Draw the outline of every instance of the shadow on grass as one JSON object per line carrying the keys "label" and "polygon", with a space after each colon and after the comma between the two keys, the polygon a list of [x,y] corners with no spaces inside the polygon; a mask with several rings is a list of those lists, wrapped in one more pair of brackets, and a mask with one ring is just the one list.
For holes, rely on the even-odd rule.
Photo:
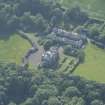
{"label": "shadow on grass", "polygon": [[12,32],[0,32],[0,40],[5,40],[5,41],[9,39],[9,38],[12,37],[10,36],[15,34]]}

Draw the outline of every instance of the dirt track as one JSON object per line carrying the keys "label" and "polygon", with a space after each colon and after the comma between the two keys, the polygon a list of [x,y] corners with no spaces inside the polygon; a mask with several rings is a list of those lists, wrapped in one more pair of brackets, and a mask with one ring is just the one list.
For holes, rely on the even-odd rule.
{"label": "dirt track", "polygon": [[29,58],[29,62],[33,65],[37,65],[40,64],[41,60],[41,57],[44,51],[43,47],[39,47],[38,45],[38,49],[39,49],[36,53],[32,54]]}

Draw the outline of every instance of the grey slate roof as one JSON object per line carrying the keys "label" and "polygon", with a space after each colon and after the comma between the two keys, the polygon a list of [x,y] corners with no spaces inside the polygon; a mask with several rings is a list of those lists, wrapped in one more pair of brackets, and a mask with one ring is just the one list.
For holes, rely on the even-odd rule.
{"label": "grey slate roof", "polygon": [[[57,39],[61,42],[66,43],[64,44],[69,44],[77,48],[81,48],[83,44],[83,39],[81,35],[77,33],[72,32],[68,32],[64,30],[56,28],[55,28],[51,31],[56,34],[56,39]],[[52,37],[53,37],[53,36],[52,35]]]}
{"label": "grey slate roof", "polygon": [[59,36],[64,37],[70,38],[72,40],[80,40],[81,38],[81,37],[78,33],[72,32],[68,32],[64,30],[55,28],[54,27],[53,32]]}

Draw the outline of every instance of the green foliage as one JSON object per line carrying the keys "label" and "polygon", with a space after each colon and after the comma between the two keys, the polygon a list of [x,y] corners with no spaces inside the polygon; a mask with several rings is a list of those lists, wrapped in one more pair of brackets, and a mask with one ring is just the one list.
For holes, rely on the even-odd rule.
{"label": "green foliage", "polygon": [[62,19],[58,19],[62,17],[62,12],[60,8],[59,9],[59,5],[56,4],[56,2],[47,1],[39,0],[35,0],[27,1],[29,0],[24,0],[20,1],[22,0],[14,1],[10,0],[7,2],[8,1],[3,2],[5,1],[0,1],[0,31],[5,32],[5,30],[8,32],[14,32],[19,29],[21,29],[25,31],[40,32],[42,34],[43,32],[47,32],[46,33],[50,30],[48,30],[51,18],[54,16],[55,16],[57,20],[55,21],[58,23],[59,23],[58,21]]}
{"label": "green foliage", "polygon": [[84,104],[91,105],[104,105],[105,101],[104,99],[105,85],[92,82],[85,80],[82,78],[76,76],[70,75],[63,75],[56,73],[56,71],[51,72],[50,69],[47,73],[47,71],[40,70],[36,70],[35,74],[31,73],[30,70],[27,69],[19,66],[17,66],[14,64],[7,64],[9,65],[4,64],[0,64],[0,105],[62,105],[86,105]]}
{"label": "green foliage", "polygon": [[79,51],[78,52],[77,56],[78,58],[80,63],[83,63],[85,60],[85,52],[81,50]]}
{"label": "green foliage", "polygon": [[55,26],[59,26],[59,25],[63,20],[63,13],[61,9],[59,8],[55,8],[52,12],[52,14],[51,23],[53,27]]}
{"label": "green foliage", "polygon": [[[62,105],[100,105],[104,105],[105,103],[105,86],[104,84],[100,84],[86,80],[83,80],[82,78],[72,75],[67,75],[67,73],[66,73],[62,75],[55,71],[51,72],[52,71],[48,69],[44,70],[40,69],[36,70],[32,73],[31,70],[19,66],[14,64],[10,64],[6,65],[4,64],[0,64],[0,105]],[[88,18],[88,16],[86,12],[83,11],[78,7],[71,8],[64,11],[60,4],[55,1],[47,0],[1,0],[0,3],[0,32],[13,32],[19,29],[29,32],[30,31],[36,32],[40,34],[41,35],[50,32],[52,27],[61,25],[61,27],[64,22],[67,28],[68,24],[79,25],[83,24]],[[61,65],[61,69],[64,70],[68,70],[70,66],[69,66],[72,62],[72,60],[66,58],[60,63],[65,63]],[[44,43],[44,47],[46,51],[47,50],[52,46],[56,44],[53,40],[48,40]],[[79,58],[80,62],[84,62],[84,56],[85,58],[84,52],[80,51],[76,51],[76,52],[75,56]],[[65,50],[67,54],[71,54],[71,50],[73,50],[70,46],[66,46],[64,50]],[[0,53],[4,54],[6,56],[10,55],[14,55],[14,50],[10,53],[7,51],[8,55],[1,51],[5,48],[1,48]],[[92,33],[91,34],[96,37],[99,34],[97,30],[92,29]],[[20,46],[16,43],[17,39],[16,37],[16,40],[14,40],[17,46],[15,47],[17,48],[21,46],[24,47],[22,42]],[[7,47],[11,50],[7,45],[6,50],[9,50],[7,48]],[[13,44],[11,41],[10,45],[12,46]],[[17,53],[21,50],[16,50]],[[4,45],[0,45],[4,47],[6,46]],[[103,41],[104,42],[105,41],[101,39],[101,41]],[[1,42],[1,44],[3,43],[5,42]]]}
{"label": "green foliage", "polygon": [[70,55],[72,50],[72,46],[70,45],[66,45],[68,46],[64,46],[64,53],[68,55]]}
{"label": "green foliage", "polygon": [[39,87],[36,93],[36,95],[35,95],[38,101],[39,102],[43,102],[41,101],[46,100],[51,96],[55,96],[59,93],[58,92],[55,86],[51,85],[41,85],[43,86]]}
{"label": "green foliage", "polygon": [[61,104],[60,100],[56,97],[50,97],[48,100],[48,105],[61,105]]}
{"label": "green foliage", "polygon": [[40,33],[41,32],[45,32],[47,30],[48,24],[47,22],[41,14],[37,14],[35,18],[33,20],[35,21],[33,22],[34,24],[33,28],[35,28],[35,31]]}
{"label": "green foliage", "polygon": [[29,31],[27,30],[31,31],[35,32],[33,31],[39,32],[43,32],[47,29],[48,25],[47,22],[41,14],[37,14],[36,16],[31,15],[31,13],[29,12],[24,12],[23,16],[21,16],[20,21],[21,23],[20,28],[24,30],[25,31]]}
{"label": "green foliage", "polygon": [[75,7],[71,9],[71,8],[66,11],[65,16],[65,22],[67,23],[68,22],[75,25],[78,24],[82,24],[87,21],[85,20],[88,20],[88,16],[85,11],[84,13],[80,8],[80,7],[77,6]]}
{"label": "green foliage", "polygon": [[79,53],[79,49],[74,48],[70,45],[66,45],[68,46],[64,46],[64,54],[71,56],[77,57]]}
{"label": "green foliage", "polygon": [[52,46],[54,46],[56,43],[52,40],[46,40],[43,46],[44,46],[44,49],[47,50]]}
{"label": "green foliage", "polygon": [[69,101],[69,103],[65,105],[85,105],[85,103],[83,99],[82,98],[74,97]]}
{"label": "green foliage", "polygon": [[7,105],[17,105],[13,102],[11,102]]}
{"label": "green foliage", "polygon": [[69,87],[65,90],[64,95],[64,96],[71,97],[76,96],[80,96],[81,93],[80,92],[76,87]]}
{"label": "green foliage", "polygon": [[90,37],[94,38],[100,35],[100,33],[98,29],[94,27],[93,27],[90,29],[91,35]]}
{"label": "green foliage", "polygon": [[77,57],[79,59],[80,63],[83,63],[85,59],[85,55],[84,51],[77,49],[76,49],[69,45],[65,46],[64,47],[64,54],[71,56]]}
{"label": "green foliage", "polygon": [[23,103],[19,105],[33,105],[34,104],[32,99],[30,98],[29,98]]}
{"label": "green foliage", "polygon": [[100,100],[93,100],[91,103],[91,105],[104,105],[102,101]]}

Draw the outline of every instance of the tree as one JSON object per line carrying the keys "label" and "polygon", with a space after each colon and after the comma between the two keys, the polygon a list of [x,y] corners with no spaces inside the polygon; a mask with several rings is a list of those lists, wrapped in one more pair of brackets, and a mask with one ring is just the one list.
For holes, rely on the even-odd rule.
{"label": "tree", "polygon": [[71,55],[73,55],[71,53],[73,48],[72,47],[71,45],[66,45],[68,46],[64,46],[64,54]]}
{"label": "tree", "polygon": [[64,91],[63,95],[69,97],[80,96],[81,94],[81,93],[78,89],[78,88],[72,86],[67,88],[66,87],[65,93]]}
{"label": "tree", "polygon": [[27,100],[23,103],[19,105],[34,105],[33,100],[32,98],[30,98],[26,99]]}
{"label": "tree", "polygon": [[90,30],[90,34],[91,34],[90,36],[91,38],[95,38],[97,41],[99,34],[100,36],[100,33],[98,29],[94,27],[93,26]]}
{"label": "tree", "polygon": [[85,60],[85,55],[84,51],[79,51],[77,55],[78,58],[80,63],[83,63]]}
{"label": "tree", "polygon": [[34,24],[35,31],[39,33],[40,34],[46,32],[48,27],[48,23],[47,22],[41,14],[37,14],[35,17],[34,22],[35,26]]}
{"label": "tree", "polygon": [[43,100],[45,101],[42,101],[41,105],[48,105],[48,101],[47,100]]}
{"label": "tree", "polygon": [[56,8],[52,11],[52,15],[51,22],[52,26],[56,26],[60,24],[63,18],[63,13],[61,9],[60,8]]}
{"label": "tree", "polygon": [[70,86],[74,86],[74,84],[75,84],[73,80],[64,80],[63,82],[62,80],[61,86],[59,88],[60,91],[63,91]]}
{"label": "tree", "polygon": [[39,88],[38,89],[35,96],[36,96],[37,99],[40,104],[45,100],[49,100],[47,99],[51,96],[56,96],[58,93],[58,91],[54,85],[43,85]]}
{"label": "tree", "polygon": [[45,50],[49,50],[50,47],[54,45],[54,44],[52,40],[48,40],[43,44],[45,45],[43,45]]}
{"label": "tree", "polygon": [[48,105],[61,105],[61,104],[60,100],[56,97],[50,97],[48,100]]}
{"label": "tree", "polygon": [[4,91],[0,91],[0,104],[3,105],[7,104],[8,102],[8,97],[7,97],[5,92]]}
{"label": "tree", "polygon": [[86,97],[87,101],[90,102],[96,99],[100,99],[100,97],[101,97],[99,92],[97,91],[90,91],[92,90],[88,91],[88,93]]}
{"label": "tree", "polygon": [[79,6],[75,6],[77,7],[73,7],[72,9],[68,9],[65,14],[65,21],[66,21],[75,25],[76,24],[82,24],[87,21],[85,20],[88,20],[88,16],[86,12],[82,11]]}
{"label": "tree", "polygon": [[105,104],[101,101],[96,99],[97,100],[93,100],[90,105],[103,105]]}
{"label": "tree", "polygon": [[100,36],[101,37],[101,41],[104,45],[105,43],[105,36]]}
{"label": "tree", "polygon": [[16,103],[12,102],[11,102],[7,105],[16,105]]}
{"label": "tree", "polygon": [[77,97],[73,97],[66,105],[85,105],[85,101],[80,97],[81,98]]}
{"label": "tree", "polygon": [[29,30],[30,31],[35,31],[41,34],[42,33],[46,32],[48,27],[48,23],[47,22],[41,14],[37,14],[36,16],[31,15],[31,13],[29,12],[24,12],[23,16],[20,18],[21,22],[20,24],[20,28],[24,30],[25,31]]}
{"label": "tree", "polygon": [[20,22],[21,22],[20,24],[20,28],[25,31],[30,30],[34,30],[34,20],[37,18],[35,16],[31,16],[31,13],[29,12],[24,12],[23,16],[20,17]]}
{"label": "tree", "polygon": [[16,15],[15,15],[11,16],[11,17],[7,22],[7,28],[9,32],[15,32],[18,28],[19,30],[19,26],[20,20]]}

